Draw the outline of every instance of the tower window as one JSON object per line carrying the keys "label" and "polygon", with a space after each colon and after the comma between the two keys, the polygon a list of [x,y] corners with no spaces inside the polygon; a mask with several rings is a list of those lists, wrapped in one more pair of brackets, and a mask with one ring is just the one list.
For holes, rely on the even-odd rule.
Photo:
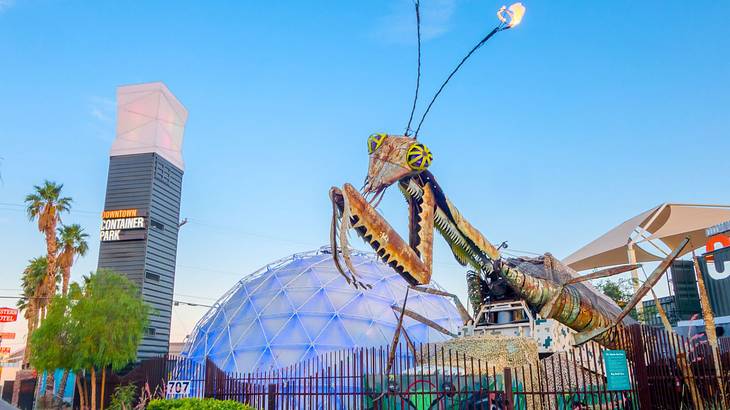
{"label": "tower window", "polygon": [[151,280],[149,281],[159,282],[160,280],[160,275],[149,272],[146,272],[145,275],[146,279]]}

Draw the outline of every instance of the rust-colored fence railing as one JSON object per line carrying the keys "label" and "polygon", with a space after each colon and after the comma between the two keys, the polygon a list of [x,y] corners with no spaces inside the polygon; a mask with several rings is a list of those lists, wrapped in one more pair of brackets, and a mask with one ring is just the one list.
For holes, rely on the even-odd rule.
{"label": "rust-colored fence railing", "polygon": [[[159,357],[144,360],[127,372],[120,374],[111,373],[107,375],[103,398],[101,394],[101,378],[97,376],[97,409],[104,399],[105,407],[109,405],[115,388],[119,386],[134,385],[136,389],[136,395],[151,398],[163,398],[167,396],[167,381],[184,380],[189,382],[189,397],[204,397],[206,384],[206,363],[199,363],[184,357],[172,355],[164,355]],[[90,391],[91,378],[82,374],[82,382],[85,386],[86,392]],[[80,401],[77,388],[74,395],[74,408],[78,408]]]}
{"label": "rust-colored fence railing", "polygon": [[434,345],[421,345],[411,349],[402,344],[397,347],[392,365],[388,366],[389,347],[359,348],[326,353],[281,369],[249,373],[228,373],[221,370],[209,359],[202,363],[179,357],[168,356],[147,360],[124,376],[110,378],[106,392],[112,392],[114,385],[132,383],[157,392],[157,396],[165,396],[166,383],[171,380],[190,381],[190,396],[235,400],[250,404],[258,409],[429,409],[452,410],[480,409],[499,410],[560,409],[730,409],[730,339],[722,338],[716,351],[700,338],[685,338],[658,328],[636,325],[619,332],[616,348],[625,351],[629,382],[622,390],[610,390],[605,359],[608,349],[593,342],[515,368],[496,368],[487,360],[476,359],[468,354]]}
{"label": "rust-colored fence railing", "polygon": [[729,384],[730,380],[730,339],[721,337],[717,351],[713,350],[704,338],[688,338],[673,333],[669,333],[662,329],[636,325],[632,330],[636,335],[632,347],[643,351],[646,369],[646,380],[639,380],[641,385],[646,387],[652,408],[659,409],[725,409],[730,408]]}
{"label": "rust-colored fence railing", "polygon": [[[592,342],[565,352],[556,353],[539,361],[536,365],[530,364],[510,370],[512,379],[522,388],[514,392],[514,397],[523,398],[527,409],[639,409],[636,383],[636,379],[631,376],[630,385],[622,390],[610,390],[607,381],[607,371],[604,360],[604,347]],[[632,363],[627,360],[628,367],[632,370]]]}
{"label": "rust-colored fence railing", "polygon": [[283,369],[247,374],[228,374],[224,378],[216,380],[213,397],[221,399],[230,399],[248,403],[257,408],[268,409],[448,409],[496,409],[505,408],[505,380],[501,371],[489,366],[487,362],[469,357],[464,354],[431,345],[420,345],[413,351],[398,345],[392,365],[388,368],[389,347],[354,349],[327,353]]}

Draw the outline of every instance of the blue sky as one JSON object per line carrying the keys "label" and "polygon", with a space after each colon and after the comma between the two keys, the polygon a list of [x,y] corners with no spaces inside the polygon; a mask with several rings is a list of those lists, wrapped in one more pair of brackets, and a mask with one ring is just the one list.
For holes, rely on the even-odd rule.
{"label": "blue sky", "polygon": [[[90,254],[76,264],[75,278],[96,268],[100,214],[103,204],[109,149],[114,136],[116,85],[162,80],[190,110],[184,145],[186,168],[181,216],[191,219],[180,234],[175,298],[209,304],[244,275],[273,260],[327,243],[330,211],[327,194],[329,186],[362,181],[367,167],[366,137],[373,132],[401,133],[407,121],[415,80],[415,22],[411,1],[323,2],[105,2],[0,0],[0,234],[2,294],[17,294],[19,275],[28,259],[44,252],[43,238],[27,220],[19,205],[32,186],[46,178],[65,183],[65,192],[74,198],[74,211],[63,221],[81,223],[92,236]],[[508,240],[512,249],[553,253],[562,258],[625,219],[664,201],[730,203],[726,180],[730,167],[725,154],[730,147],[730,25],[730,2],[578,2],[526,0],[527,13],[521,27],[497,35],[457,75],[432,110],[419,137],[435,153],[432,170],[454,203],[493,242]],[[444,77],[470,47],[494,25],[499,1],[423,0],[423,77],[420,113]],[[460,294],[465,294],[464,274],[441,239],[436,242],[435,281]],[[402,229],[408,216],[401,196],[390,190],[381,206],[383,214]],[[200,308],[175,308],[175,337],[179,339],[203,312]]]}

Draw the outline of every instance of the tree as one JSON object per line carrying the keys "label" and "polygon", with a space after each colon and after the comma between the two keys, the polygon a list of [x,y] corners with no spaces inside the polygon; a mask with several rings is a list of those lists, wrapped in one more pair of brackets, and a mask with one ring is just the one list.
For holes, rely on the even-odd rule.
{"label": "tree", "polygon": [[[149,308],[143,301],[137,287],[125,277],[109,270],[100,270],[91,276],[83,286],[73,283],[67,296],[58,296],[50,308],[47,318],[31,339],[31,364],[39,370],[50,370],[58,368],[66,368],[74,371],[84,370],[89,372],[91,379],[91,398],[81,389],[85,403],[89,403],[92,410],[96,410],[96,388],[97,370],[101,370],[102,398],[106,375],[106,369],[120,370],[136,358],[136,352],[148,322]],[[67,347],[49,347],[63,342]]]}
{"label": "tree", "polygon": [[88,250],[88,244],[86,241],[88,234],[84,233],[79,223],[66,226],[62,226],[58,230],[59,235],[57,241],[60,246],[60,251],[58,257],[58,263],[59,269],[62,275],[62,295],[66,295],[68,290],[68,286],[70,278],[71,268],[77,256],[84,256]]}
{"label": "tree", "polygon": [[[631,299],[634,291],[631,279],[620,279],[614,280],[606,279],[595,286],[603,293],[614,301],[622,309],[626,306]],[[634,319],[638,319],[635,308],[630,314]]]}
{"label": "tree", "polygon": [[52,297],[56,280],[57,264],[57,247],[56,229],[59,222],[61,213],[70,211],[72,199],[68,197],[61,197],[61,191],[64,185],[46,180],[43,184],[34,186],[34,192],[26,196],[25,201],[27,208],[27,214],[30,220],[37,219],[39,231],[45,234],[46,245],[47,249],[47,275],[45,283],[48,290],[48,296]]}
{"label": "tree", "polygon": [[[45,180],[43,184],[34,186],[34,192],[26,196],[27,214],[30,220],[37,219],[39,231],[45,234],[47,253],[47,274],[42,285],[45,289],[42,300],[50,302],[56,290],[57,268],[57,247],[56,229],[59,222],[61,213],[70,211],[72,199],[68,197],[61,197],[61,191],[64,185]],[[52,373],[49,377],[47,395],[52,395],[53,380]],[[45,312],[45,305],[40,312]]]}
{"label": "tree", "polygon": [[597,287],[603,293],[614,301],[621,308],[625,307],[631,297],[631,289],[628,281],[623,279],[616,280],[605,280],[598,284]]}
{"label": "tree", "polygon": [[28,337],[26,341],[26,346],[23,363],[27,364],[30,351],[29,348],[30,336],[37,327],[41,309],[45,300],[43,296],[45,288],[42,286],[47,273],[47,258],[42,256],[29,260],[29,264],[24,270],[21,278],[22,294],[21,299],[18,300],[17,305],[20,311],[24,312],[24,316],[27,321],[28,333]]}
{"label": "tree", "polygon": [[59,295],[55,297],[49,308],[46,318],[38,329],[30,337],[31,348],[30,361],[34,368],[40,371],[54,372],[57,368],[71,369],[76,367],[74,351],[79,342],[74,338],[78,336],[77,327],[78,323],[73,321],[71,313],[73,302],[71,298]]}

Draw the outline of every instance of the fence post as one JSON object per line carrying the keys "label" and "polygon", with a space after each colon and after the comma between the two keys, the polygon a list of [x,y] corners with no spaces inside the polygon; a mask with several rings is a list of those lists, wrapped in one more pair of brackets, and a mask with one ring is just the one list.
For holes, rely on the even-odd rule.
{"label": "fence post", "polygon": [[504,388],[504,400],[505,410],[514,410],[514,398],[512,384],[512,373],[510,368],[504,368],[503,380]]}
{"label": "fence post", "polygon": [[651,392],[649,384],[648,372],[645,355],[645,348],[642,333],[642,325],[637,324],[630,327],[631,341],[631,354],[634,370],[634,376],[636,380],[637,391],[640,407],[642,409],[652,409]]}
{"label": "fence post", "polygon": [[211,385],[212,379],[210,372],[209,365],[209,359],[206,355],[205,359],[204,378],[204,395],[203,393],[204,398],[210,398],[212,393]]}
{"label": "fence post", "polygon": [[277,384],[270,384],[268,385],[267,404],[267,408],[270,409],[277,409]]}

